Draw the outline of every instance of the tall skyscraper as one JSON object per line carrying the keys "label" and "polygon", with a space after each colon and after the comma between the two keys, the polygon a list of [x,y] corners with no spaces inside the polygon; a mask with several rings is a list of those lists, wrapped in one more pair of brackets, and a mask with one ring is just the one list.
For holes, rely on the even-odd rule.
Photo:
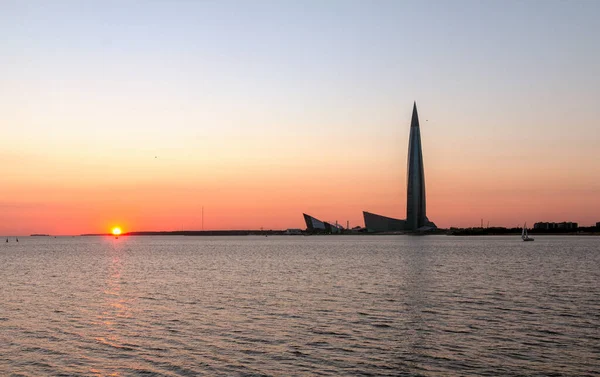
{"label": "tall skyscraper", "polygon": [[426,231],[436,228],[436,225],[427,218],[426,213],[426,202],[424,169],[419,120],[415,101],[413,108],[410,131],[407,166],[407,193],[406,220],[397,219],[363,211],[365,226],[368,231],[377,232],[386,232],[403,231],[420,233]]}
{"label": "tall skyscraper", "polygon": [[407,165],[407,205],[406,230],[417,230],[427,224],[426,209],[425,181],[422,148],[421,143],[420,128],[417,110],[415,101],[413,108],[410,132]]}

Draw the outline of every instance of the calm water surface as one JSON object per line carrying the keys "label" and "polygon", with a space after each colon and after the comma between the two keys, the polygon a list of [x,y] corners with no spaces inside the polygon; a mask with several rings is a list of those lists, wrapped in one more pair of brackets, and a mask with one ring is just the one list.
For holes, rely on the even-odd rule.
{"label": "calm water surface", "polygon": [[536,237],[536,242],[522,243],[518,237],[299,236],[279,237],[122,237],[117,240],[106,237],[46,238],[26,237],[0,244],[0,376],[92,376],[97,375],[130,376],[306,376],[375,375],[379,376],[516,375],[599,375],[600,367],[600,237]]}

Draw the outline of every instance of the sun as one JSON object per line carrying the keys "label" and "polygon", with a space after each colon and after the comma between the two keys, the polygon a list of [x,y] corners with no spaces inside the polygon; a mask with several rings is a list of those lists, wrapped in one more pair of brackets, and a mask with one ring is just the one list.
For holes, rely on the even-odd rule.
{"label": "sun", "polygon": [[114,227],[112,230],[112,234],[116,236],[120,235],[121,233],[121,229],[118,227]]}

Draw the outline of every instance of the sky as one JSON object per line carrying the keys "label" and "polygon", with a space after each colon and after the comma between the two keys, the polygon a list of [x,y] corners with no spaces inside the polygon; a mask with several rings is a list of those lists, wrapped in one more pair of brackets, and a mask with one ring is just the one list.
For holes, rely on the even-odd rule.
{"label": "sky", "polygon": [[302,213],[352,226],[363,225],[362,210],[398,218],[406,217],[406,163],[412,104],[416,100],[420,118],[426,181],[428,218],[441,227],[487,225],[510,226],[541,221],[573,221],[589,226],[600,220],[600,9],[600,1],[142,1],[1,1],[0,11],[0,235],[23,235],[32,233],[71,234],[105,232],[117,224],[125,231],[201,229],[204,207],[204,229],[268,229],[305,228]]}

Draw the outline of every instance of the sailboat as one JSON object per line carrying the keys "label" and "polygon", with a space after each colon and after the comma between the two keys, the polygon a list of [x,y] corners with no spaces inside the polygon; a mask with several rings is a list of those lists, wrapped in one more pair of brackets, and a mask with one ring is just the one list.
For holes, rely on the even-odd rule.
{"label": "sailboat", "polygon": [[522,235],[521,237],[523,241],[534,241],[534,238],[529,237],[527,232],[526,223],[525,223],[522,230]]}

